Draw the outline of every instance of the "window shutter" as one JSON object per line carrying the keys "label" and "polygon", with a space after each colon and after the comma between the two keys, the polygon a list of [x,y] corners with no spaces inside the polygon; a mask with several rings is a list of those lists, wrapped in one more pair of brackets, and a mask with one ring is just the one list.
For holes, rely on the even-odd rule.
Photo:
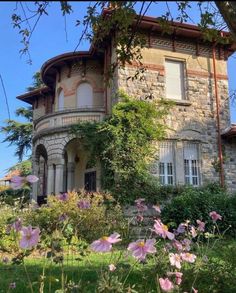
{"label": "window shutter", "polygon": [[184,159],[187,160],[198,160],[198,145],[193,143],[185,143],[184,146]]}
{"label": "window shutter", "polygon": [[159,155],[160,153],[159,161],[165,163],[172,163],[174,158],[173,157],[173,144],[170,142],[161,142],[160,145],[160,150]]}
{"label": "window shutter", "polygon": [[166,76],[165,74],[166,82],[166,98],[178,100],[185,99],[184,90],[184,63],[180,61],[169,60],[165,60],[165,66]]}
{"label": "window shutter", "polygon": [[92,86],[88,83],[84,82],[85,83],[80,84],[78,88],[77,89],[77,107],[80,108],[92,108],[93,106],[93,90]]}

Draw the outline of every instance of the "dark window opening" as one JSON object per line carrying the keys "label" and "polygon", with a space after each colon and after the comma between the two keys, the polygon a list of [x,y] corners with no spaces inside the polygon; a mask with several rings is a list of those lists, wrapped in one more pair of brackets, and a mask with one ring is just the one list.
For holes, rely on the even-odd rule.
{"label": "dark window opening", "polygon": [[87,172],[85,173],[84,182],[84,189],[89,192],[97,191],[96,190],[96,171],[91,171],[93,172]]}

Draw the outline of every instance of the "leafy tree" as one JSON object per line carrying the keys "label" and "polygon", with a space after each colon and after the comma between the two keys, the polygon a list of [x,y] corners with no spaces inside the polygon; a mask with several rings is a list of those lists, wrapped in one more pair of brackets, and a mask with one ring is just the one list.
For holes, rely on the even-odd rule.
{"label": "leafy tree", "polygon": [[89,164],[93,167],[97,160],[100,160],[103,172],[102,181],[103,188],[110,191],[121,200],[131,200],[133,195],[138,193],[142,194],[141,188],[150,183],[149,167],[151,162],[155,159],[156,149],[155,142],[164,138],[166,126],[164,124],[163,119],[166,115],[171,104],[163,101],[155,101],[138,100],[128,96],[121,91],[118,95],[119,102],[113,106],[112,115],[101,122],[93,123],[88,122],[79,124],[72,127],[72,131],[82,138],[83,146],[90,154],[90,160]]}
{"label": "leafy tree", "polygon": [[16,110],[16,115],[22,117],[26,119],[26,122],[20,122],[11,119],[6,121],[6,126],[2,126],[1,128],[1,132],[5,133],[6,137],[3,141],[4,142],[8,142],[10,146],[11,145],[15,145],[16,147],[15,155],[18,157],[19,161],[22,161],[23,157],[31,148],[33,126],[32,123],[32,109],[30,108],[23,108],[23,107]]}
{"label": "leafy tree", "polygon": [[[24,118],[25,122],[21,122],[11,119],[6,121],[6,126],[1,126],[0,131],[7,135],[3,142],[7,142],[11,145],[17,146],[16,147],[15,155],[18,157],[19,161],[21,161],[26,153],[31,150],[32,146],[32,141],[33,123],[32,125],[33,117],[33,112],[31,107],[27,108],[23,107],[16,109],[16,116]],[[40,73],[36,72],[33,76],[33,81],[32,85],[27,88],[28,92],[39,88],[43,86],[43,83],[40,77]]]}
{"label": "leafy tree", "polygon": [[[87,12],[83,19],[82,23],[84,29],[82,34],[75,49],[76,50],[84,38],[94,42],[94,43],[102,41],[115,29],[116,35],[114,46],[116,47],[119,63],[129,62],[135,58],[140,59],[139,49],[143,42],[142,38],[138,33],[138,29],[141,22],[142,18],[147,12],[150,7],[158,8],[159,1],[93,1],[88,4]],[[200,20],[198,24],[201,29],[206,32],[206,37],[218,41],[222,41],[214,29],[222,30],[228,27],[235,41],[236,39],[236,5],[234,1],[196,1],[198,7]],[[28,4],[21,3],[12,16],[13,26],[18,29],[22,37],[22,42],[24,46],[20,53],[29,53],[29,48],[30,40],[41,17],[48,14],[47,10],[51,2],[45,1],[36,1],[31,5],[33,9],[29,9]],[[182,22],[192,21],[188,11],[193,7],[192,1],[174,1],[170,3],[175,5],[179,15],[173,18],[172,11],[169,6],[170,2],[165,1],[166,7],[166,12],[161,15],[157,15],[157,19],[162,26],[166,29],[167,21],[172,21],[176,20]],[[63,16],[73,12],[73,6],[67,1],[58,1]],[[101,15],[101,11],[105,8],[109,8],[112,12],[110,16],[105,18]],[[116,67],[118,62],[112,64],[113,69]],[[76,25],[81,25],[81,21],[77,20]],[[136,23],[131,29],[130,23]],[[211,34],[209,34],[209,27],[211,30]]]}

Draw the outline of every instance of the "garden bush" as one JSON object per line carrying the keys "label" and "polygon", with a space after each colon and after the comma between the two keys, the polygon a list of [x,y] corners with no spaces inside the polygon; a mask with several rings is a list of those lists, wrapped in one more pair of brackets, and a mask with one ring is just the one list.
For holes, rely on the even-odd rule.
{"label": "garden bush", "polygon": [[180,194],[173,198],[170,202],[165,205],[163,209],[162,214],[163,219],[167,222],[175,229],[179,224],[188,220],[192,222],[197,219],[206,219],[210,211],[218,211],[222,215],[223,221],[219,221],[219,225],[222,230],[227,230],[227,234],[236,235],[236,197],[227,193],[225,189],[220,188],[217,184],[211,184],[204,187],[198,188],[189,187],[185,187]]}
{"label": "garden bush", "polygon": [[38,226],[42,232],[47,237],[52,235],[53,231],[58,230],[64,227],[63,231],[64,237],[68,238],[73,235],[80,239],[90,241],[100,235],[105,235],[117,229],[121,230],[121,231],[126,229],[126,222],[123,217],[121,207],[108,193],[96,193],[88,194],[83,191],[77,192],[79,193],[73,192],[66,193],[56,196],[48,196],[47,204],[37,208],[30,209],[25,214],[24,218],[26,224],[30,224],[34,226]]}

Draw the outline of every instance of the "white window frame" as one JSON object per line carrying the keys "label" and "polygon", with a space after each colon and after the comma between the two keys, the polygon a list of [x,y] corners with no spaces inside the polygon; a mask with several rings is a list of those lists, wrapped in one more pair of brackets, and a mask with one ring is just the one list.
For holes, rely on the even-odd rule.
{"label": "white window frame", "polygon": [[174,156],[174,147],[173,142],[169,142],[165,141],[160,143],[159,148],[160,152],[159,153],[159,179],[161,184],[164,185],[175,185],[175,166],[174,161],[175,163]]}
{"label": "white window frame", "polygon": [[199,145],[196,143],[185,142],[183,146],[184,146],[184,172],[185,184],[188,184],[194,186],[199,186],[201,185],[200,181],[200,177],[199,152]]}
{"label": "white window frame", "polygon": [[[165,84],[166,98],[169,99],[181,101],[182,100],[186,100],[186,90],[185,79],[186,81],[185,74],[185,61],[183,60],[169,58],[165,58]],[[180,65],[180,77],[178,81],[178,86],[180,94],[177,95],[168,93],[168,88],[174,84],[174,82],[173,78],[169,78],[169,71],[171,71],[174,69],[167,69],[172,65],[168,65],[168,63],[173,65],[176,64]]]}

